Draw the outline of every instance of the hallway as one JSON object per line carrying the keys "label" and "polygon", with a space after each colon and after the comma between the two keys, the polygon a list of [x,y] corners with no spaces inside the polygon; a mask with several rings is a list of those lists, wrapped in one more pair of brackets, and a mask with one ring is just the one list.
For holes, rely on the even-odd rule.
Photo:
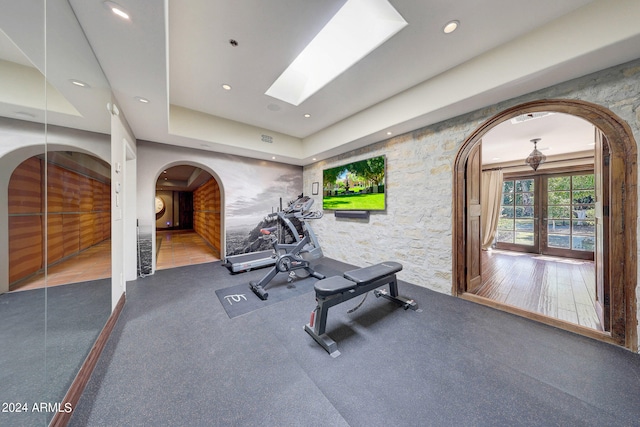
{"label": "hallway", "polygon": [[218,261],[220,257],[208,243],[193,230],[179,230],[177,231],[158,231],[156,235],[156,246],[157,250],[156,269],[159,270],[172,268],[182,266]]}

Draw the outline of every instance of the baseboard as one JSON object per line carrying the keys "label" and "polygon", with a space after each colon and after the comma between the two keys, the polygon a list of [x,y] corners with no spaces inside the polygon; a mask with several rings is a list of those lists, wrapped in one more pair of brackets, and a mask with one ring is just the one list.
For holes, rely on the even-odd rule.
{"label": "baseboard", "polygon": [[[61,408],[65,408],[70,404],[71,408],[75,408],[78,403],[105,346],[115,326],[125,304],[126,297],[123,293],[95,342],[68,390],[61,404]],[[51,427],[66,427],[72,415],[73,411],[67,412],[57,411],[49,425]]]}

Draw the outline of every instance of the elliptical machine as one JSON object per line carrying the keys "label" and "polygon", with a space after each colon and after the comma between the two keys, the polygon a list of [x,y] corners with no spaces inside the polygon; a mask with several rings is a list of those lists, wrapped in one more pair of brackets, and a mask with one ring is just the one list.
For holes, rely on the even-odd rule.
{"label": "elliptical machine", "polygon": [[[283,210],[269,215],[269,217],[278,217],[288,228],[295,239],[295,243],[279,243],[273,235],[277,227],[264,228],[259,231],[266,236],[272,236],[273,246],[277,257],[274,265],[266,275],[258,282],[250,281],[250,288],[261,300],[268,300],[267,284],[279,273],[288,273],[288,282],[292,282],[296,277],[303,278],[310,276],[323,280],[325,276],[313,270],[309,263],[323,256],[322,250],[312,229],[306,221],[312,219],[320,219],[324,214],[320,211],[309,211],[314,201],[310,198],[301,194],[297,199],[289,203],[288,207]],[[291,219],[297,219],[300,223],[302,230],[302,235],[293,223]]]}

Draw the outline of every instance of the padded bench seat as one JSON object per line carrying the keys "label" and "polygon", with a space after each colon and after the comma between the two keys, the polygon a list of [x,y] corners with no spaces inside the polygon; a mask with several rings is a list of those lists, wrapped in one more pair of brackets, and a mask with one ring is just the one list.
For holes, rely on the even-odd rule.
{"label": "padded bench seat", "polygon": [[397,262],[387,261],[385,262],[345,272],[343,276],[347,279],[360,285],[366,284],[382,277],[389,276],[402,270],[403,266]]}
{"label": "padded bench seat", "polygon": [[348,291],[359,285],[353,281],[345,279],[344,277],[336,276],[323,279],[317,282],[314,286],[315,291],[317,296],[328,296]]}

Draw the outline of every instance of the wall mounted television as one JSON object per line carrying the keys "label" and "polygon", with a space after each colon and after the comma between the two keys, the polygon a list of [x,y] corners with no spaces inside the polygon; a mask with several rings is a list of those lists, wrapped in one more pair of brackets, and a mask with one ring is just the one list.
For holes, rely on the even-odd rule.
{"label": "wall mounted television", "polygon": [[386,161],[385,155],[371,158],[350,163],[340,166],[323,170],[323,209],[339,211],[343,210],[356,211],[381,211],[386,209],[385,183]]}

